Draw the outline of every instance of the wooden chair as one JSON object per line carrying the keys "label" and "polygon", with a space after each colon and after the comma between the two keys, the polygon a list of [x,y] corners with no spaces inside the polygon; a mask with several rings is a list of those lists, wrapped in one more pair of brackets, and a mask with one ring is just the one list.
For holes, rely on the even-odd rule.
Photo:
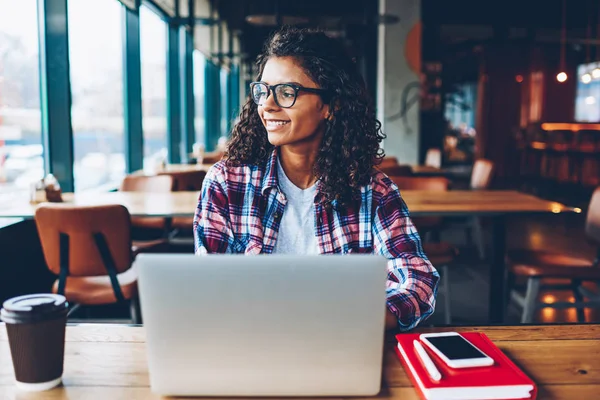
{"label": "wooden chair", "polygon": [[[477,159],[474,164],[471,175],[470,186],[470,190],[486,190],[490,189],[494,171],[494,164],[492,161],[485,159]],[[467,218],[464,222],[465,228],[468,232],[467,237],[474,242],[481,260],[485,260],[486,246],[484,234],[480,218],[476,216]]]}
{"label": "wooden chair", "polygon": [[473,166],[470,183],[470,188],[473,190],[486,190],[490,188],[492,181],[494,169],[494,164],[492,161],[485,159],[479,159],[475,161]]}
{"label": "wooden chair", "polygon": [[437,168],[441,168],[442,162],[442,153],[440,149],[435,148],[431,148],[427,150],[427,151],[424,164],[427,166],[431,166]]}
{"label": "wooden chair", "polygon": [[[203,181],[206,175],[206,171],[181,171],[179,172],[164,172],[163,174],[170,176],[173,180],[174,184],[173,187],[173,191],[200,191],[202,188]],[[171,223],[171,227],[177,231],[192,232],[193,221],[193,217],[173,217]]]}
{"label": "wooden chair", "polygon": [[132,323],[139,323],[140,315],[137,294],[137,273],[132,267],[133,256],[130,232],[131,225],[129,211],[122,205],[88,206],[77,206],[47,203],[39,206],[35,213],[35,220],[47,266],[58,278],[53,285],[52,292],[64,295],[70,303],[80,306],[99,305],[117,303],[129,303]]}
{"label": "wooden chair", "polygon": [[409,176],[413,175],[412,169],[411,166],[407,165],[392,165],[394,166],[389,166],[381,168],[380,169],[382,172],[389,176]]}
{"label": "wooden chair", "polygon": [[397,158],[393,156],[385,156],[382,160],[380,164],[378,165],[379,169],[381,169],[394,166],[399,165],[398,162]]}
{"label": "wooden chair", "polygon": [[[449,190],[450,181],[446,178],[442,177],[418,177],[396,176],[390,176],[390,179],[397,185],[400,190],[417,190],[441,192]],[[427,235],[440,229],[444,220],[442,217],[417,217],[412,219],[419,232]]]}
{"label": "wooden chair", "polygon": [[[154,251],[160,246],[168,246],[168,239],[171,229],[171,219],[159,217],[131,217],[131,223],[134,230],[136,239],[144,239],[142,240],[133,240],[133,248],[136,255],[142,252]],[[166,193],[171,192],[175,184],[173,178],[167,175],[148,176],[140,175],[127,175],[123,180],[119,189],[121,191],[127,191],[144,192],[150,195],[153,193]]]}
{"label": "wooden chair", "polygon": [[[129,191],[151,193],[166,193],[171,192],[174,188],[175,183],[172,177],[167,175],[148,176],[140,175],[127,175],[121,183],[119,190],[127,192]],[[164,218],[160,218],[132,217],[132,226],[139,228],[160,230],[164,232],[168,231],[168,221]]]}
{"label": "wooden chair", "polygon": [[[556,308],[576,308],[579,322],[584,322],[585,318],[583,311],[585,307],[600,306],[600,294],[591,293],[581,286],[582,281],[600,281],[600,186],[594,192],[591,199],[586,220],[585,233],[589,240],[599,248],[595,261],[583,257],[566,255],[552,251],[543,251],[520,249],[509,251],[506,257],[507,267],[510,271],[508,278],[510,299],[523,308],[521,323],[532,323],[536,309],[547,307]],[[567,288],[572,290],[576,301],[572,302],[538,303],[538,296],[542,288],[541,281],[545,278],[559,278],[571,280],[569,285],[559,285],[547,286],[543,288],[562,289]],[[513,288],[516,277],[522,277],[527,279],[527,287],[524,297]],[[583,302],[583,296],[590,298],[590,301]]]}
{"label": "wooden chair", "polygon": [[[424,242],[423,247],[425,253],[433,265],[441,271],[441,292],[444,296],[444,316],[446,324],[450,324],[452,319],[451,312],[449,274],[449,270],[448,266],[454,261],[458,254],[458,250],[446,242]],[[417,177],[393,176],[389,178],[397,185],[400,190],[424,190],[434,192],[444,192],[448,190],[450,181],[443,177]],[[436,217],[417,217],[412,219],[417,231],[424,231],[434,229],[440,225],[443,219]]]}

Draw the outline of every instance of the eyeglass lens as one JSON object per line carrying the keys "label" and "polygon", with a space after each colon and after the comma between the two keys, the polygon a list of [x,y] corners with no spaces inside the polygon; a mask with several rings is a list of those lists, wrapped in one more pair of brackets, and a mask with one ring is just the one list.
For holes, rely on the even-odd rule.
{"label": "eyeglass lens", "polygon": [[[296,93],[295,89],[291,86],[285,84],[281,84],[276,86],[274,91],[275,99],[276,103],[281,107],[291,107],[294,103],[296,97]],[[253,99],[257,105],[263,105],[267,98],[268,97],[269,89],[267,85],[262,83],[258,83],[253,86],[252,91],[252,95]]]}

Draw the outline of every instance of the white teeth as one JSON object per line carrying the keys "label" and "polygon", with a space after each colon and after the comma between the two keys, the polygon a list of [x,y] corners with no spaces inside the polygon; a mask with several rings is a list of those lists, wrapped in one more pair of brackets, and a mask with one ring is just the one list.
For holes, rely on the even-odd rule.
{"label": "white teeth", "polygon": [[266,121],[268,126],[281,126],[285,125],[290,122],[288,121],[274,121],[268,120],[270,121]]}

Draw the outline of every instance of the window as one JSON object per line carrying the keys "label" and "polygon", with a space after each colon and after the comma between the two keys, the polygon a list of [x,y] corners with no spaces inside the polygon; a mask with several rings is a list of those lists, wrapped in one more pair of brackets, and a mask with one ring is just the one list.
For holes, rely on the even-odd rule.
{"label": "window", "polygon": [[38,36],[37,13],[37,0],[0,0],[0,195],[28,193],[30,183],[43,177],[44,171],[41,125]]}
{"label": "window", "polygon": [[157,14],[143,5],[140,9],[140,24],[142,91],[142,109],[144,140],[144,169],[153,168],[167,155],[168,148],[167,142],[167,25]]}
{"label": "window", "polygon": [[600,122],[600,62],[586,64],[580,65],[577,72],[577,88],[575,114],[575,118],[577,122]]}
{"label": "window", "polygon": [[204,116],[205,108],[204,110],[205,87],[205,76],[206,60],[203,54],[198,50],[194,50],[193,54],[194,92],[195,114],[194,120],[195,134],[195,139],[196,143],[205,144],[205,120]]}
{"label": "window", "polygon": [[228,84],[227,84],[229,73],[226,69],[221,67],[220,70],[220,110],[221,110],[220,114],[221,118],[220,125],[220,129],[221,137],[227,137],[229,133],[228,130],[228,123],[230,116],[230,112],[228,108]]}
{"label": "window", "polygon": [[76,191],[85,190],[107,184],[117,184],[125,174],[123,101],[122,18],[122,5],[116,0],[68,0],[70,73],[72,97],[71,113],[74,141],[74,182]]}

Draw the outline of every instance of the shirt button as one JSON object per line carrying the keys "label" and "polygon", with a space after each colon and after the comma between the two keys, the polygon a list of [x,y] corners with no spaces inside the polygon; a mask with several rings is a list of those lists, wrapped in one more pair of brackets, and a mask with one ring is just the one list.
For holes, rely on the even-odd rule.
{"label": "shirt button", "polygon": [[274,215],[274,217],[277,221],[278,220],[281,218],[281,214],[280,212],[276,212]]}

